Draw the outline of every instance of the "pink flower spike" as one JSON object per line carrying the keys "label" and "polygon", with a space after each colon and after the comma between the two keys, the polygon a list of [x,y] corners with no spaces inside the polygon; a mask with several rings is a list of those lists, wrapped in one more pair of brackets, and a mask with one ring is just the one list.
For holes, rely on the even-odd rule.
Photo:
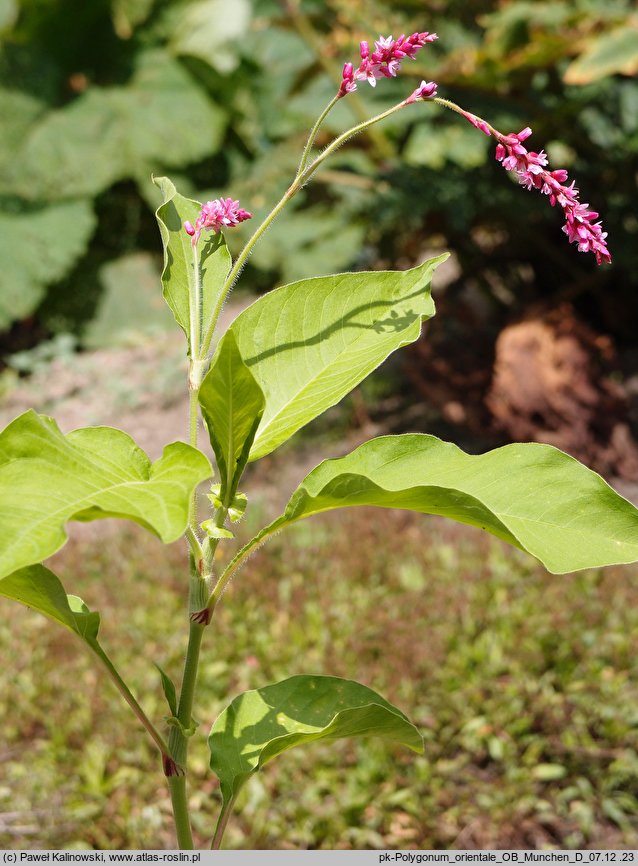
{"label": "pink flower spike", "polygon": [[239,200],[225,199],[217,199],[205,203],[202,207],[194,227],[190,221],[184,222],[184,229],[192,238],[192,245],[196,246],[203,229],[209,229],[216,233],[221,232],[222,228],[233,227],[246,220],[251,218],[252,214],[239,206]]}
{"label": "pink flower spike", "polygon": [[385,37],[381,36],[374,42],[374,49],[371,53],[368,41],[360,41],[360,53],[361,61],[358,67],[353,72],[352,77],[346,77],[346,71],[344,66],[344,75],[338,93],[339,98],[356,89],[355,81],[366,81],[374,88],[378,79],[395,77],[399,71],[401,63],[405,58],[413,59],[418,51],[426,44],[438,39],[437,35],[425,31],[414,33],[407,37],[403,34],[395,41],[392,36]]}
{"label": "pink flower spike", "polygon": [[577,244],[577,249],[582,252],[593,252],[598,265],[611,262],[611,257],[606,244],[607,233],[602,231],[602,222],[594,222],[600,214],[588,209],[589,205],[578,201],[579,192],[573,180],[567,187],[568,172],[562,169],[551,171],[546,170],[548,160],[544,151],[537,152],[528,152],[521,142],[527,139],[531,133],[531,129],[527,127],[517,134],[503,135],[495,130],[494,133],[498,140],[496,151],[496,158],[506,169],[515,171],[521,184],[529,190],[536,189],[548,197],[552,206],[558,203],[563,211],[565,219],[564,231],[569,241]]}
{"label": "pink flower spike", "polygon": [[436,95],[437,89],[437,84],[434,82],[430,82],[422,81],[420,86],[405,100],[404,104],[410,104],[415,102],[418,100],[423,100],[432,98]]}

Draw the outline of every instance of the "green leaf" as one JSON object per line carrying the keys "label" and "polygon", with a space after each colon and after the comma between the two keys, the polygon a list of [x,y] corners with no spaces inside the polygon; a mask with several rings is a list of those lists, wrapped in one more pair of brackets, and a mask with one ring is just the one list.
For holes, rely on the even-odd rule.
{"label": "green leaf", "polygon": [[99,614],[90,611],[81,599],[76,596],[68,596],[56,575],[44,566],[37,564],[16,571],[0,580],[0,595],[19,602],[37,611],[75,633],[95,649],[97,645],[97,636],[99,628]]}
{"label": "green leaf", "polygon": [[553,573],[564,573],[580,569],[632,562],[638,559],[638,509],[614,491],[601,477],[554,447],[534,443],[509,445],[481,455],[468,455],[454,445],[422,433],[375,438],[342,458],[324,461],[307,476],[291,498],[283,515],[261,533],[265,536],[286,524],[335,508],[364,505],[403,509],[444,516],[482,529],[535,556]]}
{"label": "green leaf", "polygon": [[165,671],[156,662],[155,665],[161,677],[162,688],[172,716],[177,716],[178,708],[176,691],[174,683]]}
{"label": "green leaf", "polygon": [[563,76],[565,83],[575,85],[583,85],[617,73],[622,73],[629,76],[635,75],[638,71],[638,17],[635,21],[594,38],[583,53],[567,67]]}
{"label": "green leaf", "polygon": [[241,356],[263,392],[266,400],[265,411],[250,452],[249,460],[256,460],[272,451],[303,426],[337,402],[371,372],[392,352],[418,338],[422,321],[434,315],[434,305],[430,295],[430,282],[434,269],[449,256],[445,254],[409,270],[347,273],[305,280],[276,289],[259,299],[238,316],[229,329],[236,339]]}
{"label": "green leaf", "polygon": [[221,341],[209,370],[200,389],[199,400],[219,469],[221,481],[221,499],[226,505],[231,504],[239,478],[248,458],[248,454],[264,411],[264,396],[251,371],[242,360],[233,331],[229,330]]}
{"label": "green leaf", "polygon": [[181,442],[167,445],[161,458],[152,464],[144,453],[126,433],[110,427],[85,428],[63,435],[53,420],[30,410],[17,418],[0,435],[0,576],[41,560],[57,551],[66,541],[65,523],[72,519],[84,521],[109,517],[127,518],[144,526],[167,543],[175,540],[183,534],[187,524],[190,497],[197,484],[210,476],[211,470],[208,460],[201,452]]}
{"label": "green leaf", "polygon": [[33,128],[21,147],[20,160],[15,160],[15,174],[11,191],[30,200],[93,196],[120,180],[150,173],[159,166],[181,166],[213,154],[221,142],[226,118],[175,58],[160,50],[145,51],[137,57],[134,75],[126,86],[107,88],[92,86],[64,107],[48,112]]}
{"label": "green leaf", "polygon": [[[201,209],[201,203],[181,196],[169,178],[161,177],[153,179],[163,194],[163,203],[156,212],[164,249],[164,268],[162,274],[164,297],[178,323],[186,335],[190,345],[189,299],[195,288],[191,239],[182,226],[186,219],[194,224]],[[203,324],[205,328],[212,316],[220,290],[230,270],[232,262],[222,233],[217,235],[209,234],[199,244],[201,274],[201,287],[203,310]]]}
{"label": "green leaf", "polygon": [[210,766],[220,780],[224,803],[232,801],[244,783],[268,761],[290,748],[321,739],[332,740],[353,736],[377,736],[400,743],[419,753],[423,751],[422,737],[404,714],[371,689],[352,681],[334,677],[300,675],[259,689],[246,692],[234,699],[215,721],[208,740],[211,756]]}
{"label": "green leaf", "polygon": [[0,272],[0,329],[5,329],[13,322],[31,315],[44,296],[46,286],[63,278],[86,249],[95,226],[95,219],[90,203],[86,201],[69,201],[28,211],[20,210],[14,213],[0,212],[0,259],[3,263]]}

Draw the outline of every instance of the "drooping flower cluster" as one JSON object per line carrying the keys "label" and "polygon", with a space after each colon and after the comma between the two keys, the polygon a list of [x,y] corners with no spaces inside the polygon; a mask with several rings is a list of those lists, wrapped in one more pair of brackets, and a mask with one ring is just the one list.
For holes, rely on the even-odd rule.
{"label": "drooping flower cluster", "polygon": [[367,80],[373,88],[381,77],[391,78],[397,75],[402,60],[406,57],[413,59],[420,48],[438,38],[436,34],[425,32],[416,32],[408,36],[402,35],[395,41],[392,36],[382,37],[375,41],[374,51],[370,51],[369,43],[365,41],[360,42],[360,50],[361,62],[356,71],[352,63],[345,63],[343,70],[342,80],[338,94],[339,98],[357,89],[357,81]]}
{"label": "drooping flower cluster", "polygon": [[202,207],[199,215],[194,226],[190,221],[184,221],[184,229],[192,238],[192,245],[196,246],[203,229],[209,229],[217,233],[223,229],[233,227],[246,220],[251,219],[253,215],[239,206],[239,201],[229,198],[207,201]]}
{"label": "drooping flower cluster", "polygon": [[496,150],[496,159],[508,170],[517,172],[519,182],[529,190],[537,189],[549,197],[552,206],[558,203],[563,210],[566,222],[563,230],[567,235],[570,242],[577,243],[579,252],[594,252],[598,264],[612,262],[605,240],[608,234],[603,231],[601,221],[595,222],[599,214],[588,209],[589,205],[578,201],[579,192],[573,180],[567,187],[568,173],[563,169],[551,171],[547,170],[548,160],[544,151],[537,152],[529,151],[522,144],[532,133],[531,128],[527,127],[517,134],[503,135],[495,131],[498,143]]}

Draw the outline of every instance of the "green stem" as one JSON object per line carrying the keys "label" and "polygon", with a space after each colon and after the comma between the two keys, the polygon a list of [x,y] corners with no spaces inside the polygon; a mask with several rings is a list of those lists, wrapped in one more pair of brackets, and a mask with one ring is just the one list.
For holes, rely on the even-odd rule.
{"label": "green stem", "polygon": [[316,122],[311,131],[302,155],[298,170],[296,177],[299,177],[303,172],[306,167],[307,161],[315,140],[316,136],[321,125],[326,117],[341,97],[337,94],[330,102],[323,111]]}
{"label": "green stem", "polygon": [[[205,626],[191,621],[189,629],[189,637],[178,706],[177,718],[184,730],[192,727],[192,710],[196,685],[200,650],[203,633]],[[188,745],[188,739],[179,727],[171,727],[168,744],[171,756],[180,767],[186,768]]]}
{"label": "green stem", "polygon": [[201,356],[200,353],[201,319],[202,312],[201,295],[201,274],[199,257],[197,244],[192,245],[193,257],[194,290],[191,306],[195,308],[191,315],[191,351],[193,359],[199,360]]}
{"label": "green stem", "polygon": [[[192,447],[197,448],[198,434],[198,416],[199,406],[198,401],[199,387],[193,387],[194,382],[189,382],[189,421],[188,425],[189,437],[189,443]],[[197,537],[197,490],[194,488],[191,498],[189,509],[189,528],[190,532],[188,535],[192,550],[192,536]],[[194,555],[197,553],[193,550]]]}
{"label": "green stem", "polygon": [[[277,520],[266,527],[242,548],[237,553],[220,576],[208,600],[207,606],[211,616],[226,586],[238,569],[257,547],[261,545],[266,539],[276,532],[282,527],[280,522]],[[289,526],[293,521],[284,525]]]}
{"label": "green stem", "polygon": [[188,805],[186,793],[186,781],[184,775],[175,775],[168,777],[168,783],[173,811],[176,830],[177,839],[180,850],[193,850],[194,846],[190,824]]}
{"label": "green stem", "polygon": [[386,111],[358,124],[340,135],[329,145],[327,146],[308,168],[297,177],[294,184],[298,189],[305,184],[323,162],[335,151],[351,138],[375,124],[385,119],[405,107],[405,101],[402,101]]}
{"label": "green stem", "polygon": [[211,845],[211,850],[220,850],[222,839],[236,799],[233,797],[223,804],[218,820],[214,836]]}

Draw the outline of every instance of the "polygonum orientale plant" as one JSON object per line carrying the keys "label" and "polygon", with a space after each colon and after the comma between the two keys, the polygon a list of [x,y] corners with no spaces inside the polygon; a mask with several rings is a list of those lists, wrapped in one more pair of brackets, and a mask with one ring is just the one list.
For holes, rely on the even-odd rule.
{"label": "polygonum orientale plant", "polygon": [[[422,101],[449,108],[496,141],[496,158],[528,190],[538,191],[562,209],[567,237],[600,265],[612,262],[601,225],[563,169],[550,169],[545,152],[526,150],[530,129],[504,135],[483,119],[438,95],[437,83],[425,81],[392,108],[341,133],[318,154],[313,146],[319,129],[334,105],[359,87],[399,75],[400,67],[438,38],[433,33],[419,32],[360,43],[360,63],[345,62],[340,87],[311,130],[297,173],[281,199],[256,229],[233,263],[224,234],[252,216],[229,196],[202,204],[181,195],[168,178],[154,179],[164,198],[156,213],[164,249],[163,294],[186,338],[190,361],[188,442],[167,444],[161,458],[152,464],[127,433],[108,427],[85,428],[63,435],[54,420],[28,410],[0,433],[2,533],[0,593],[39,611],[69,629],[88,645],[158,749],[172,800],[178,845],[193,848],[187,793],[188,745],[196,727],[193,717],[200,652],[218,652],[214,640],[202,645],[226,586],[255,549],[279,531],[327,510],[364,505],[441,515],[481,529],[536,557],[553,573],[634,561],[638,558],[638,510],[582,464],[551,446],[517,443],[475,457],[426,433],[380,436],[344,455],[322,461],[292,492],[285,510],[241,548],[233,550],[232,524],[243,516],[249,500],[240,486],[246,465],[269,454],[352,390],[392,352],[418,339],[423,321],[434,315],[430,281],[447,254],[420,261],[408,270],[346,273],[319,276],[276,288],[242,311],[223,334],[216,334],[220,311],[256,243],[276,216],[340,146],[357,133]],[[75,596],[67,594],[56,574],[41,563],[65,543],[67,521],[120,517],[137,522],[168,544],[182,537],[188,544],[188,644],[179,688],[159,669],[168,711],[164,721],[148,717],[99,640],[100,617]],[[375,735],[422,752],[422,736],[404,714],[367,685],[335,677],[294,673],[289,679],[235,696],[209,729],[210,767],[219,779],[220,811],[217,826],[209,832],[217,849],[239,792],[264,764],[286,750],[317,739]],[[213,452],[199,450],[201,416]],[[204,481],[209,486],[200,503],[196,490]]]}

